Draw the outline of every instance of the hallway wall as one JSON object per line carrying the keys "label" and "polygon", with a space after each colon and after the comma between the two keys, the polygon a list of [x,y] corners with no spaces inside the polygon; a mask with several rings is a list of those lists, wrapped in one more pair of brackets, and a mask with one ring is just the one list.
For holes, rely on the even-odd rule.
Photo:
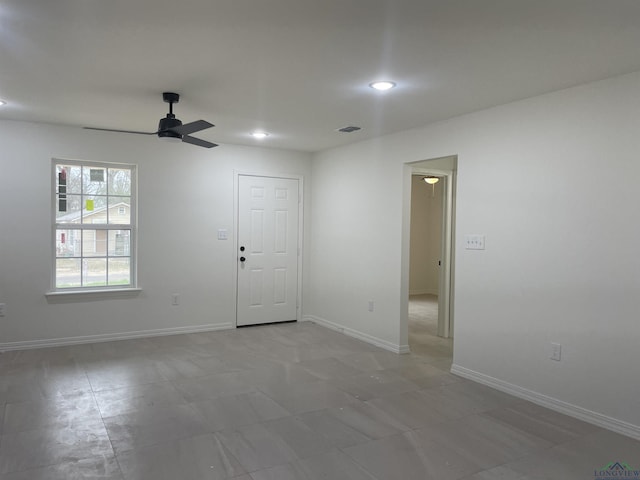
{"label": "hallway wall", "polygon": [[438,182],[432,186],[425,183],[423,179],[424,175],[412,175],[411,202],[411,226],[409,291],[410,295],[423,294],[438,294],[439,273],[440,269],[438,263],[441,254],[442,234],[443,182]]}

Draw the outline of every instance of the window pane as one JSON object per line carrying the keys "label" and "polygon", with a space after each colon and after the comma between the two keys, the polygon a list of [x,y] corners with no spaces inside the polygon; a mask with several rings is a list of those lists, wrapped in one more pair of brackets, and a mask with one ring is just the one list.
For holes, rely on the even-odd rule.
{"label": "window pane", "polygon": [[82,243],[83,251],[83,256],[88,257],[107,257],[107,236],[108,232],[105,230],[83,230],[83,239]]}
{"label": "window pane", "polygon": [[81,207],[82,203],[80,195],[66,194],[60,194],[56,196],[57,205],[56,203],[56,223],[80,223],[81,219]]}
{"label": "window pane", "polygon": [[130,285],[131,283],[130,258],[108,258],[108,285]]}
{"label": "window pane", "polygon": [[130,230],[109,230],[108,251],[108,257],[121,256],[130,256]]}
{"label": "window pane", "polygon": [[82,186],[81,175],[81,166],[60,165],[56,165],[56,182],[57,188],[56,192],[63,194],[65,193],[70,194],[80,194]]}
{"label": "window pane", "polygon": [[105,196],[83,195],[83,200],[82,223],[89,224],[103,224],[107,223],[107,211],[106,207],[107,203],[107,199]]}
{"label": "window pane", "polygon": [[131,170],[127,169],[120,169],[108,168],[108,180],[109,186],[108,191],[109,195],[131,196]]}
{"label": "window pane", "polygon": [[81,257],[81,230],[65,229],[56,229],[56,257]]}
{"label": "window pane", "polygon": [[123,224],[127,225],[131,223],[130,212],[130,197],[109,197],[108,201],[109,203],[109,224]]}
{"label": "window pane", "polygon": [[107,183],[106,168],[88,166],[84,166],[82,169],[83,193],[93,195],[107,195]]}
{"label": "window pane", "polygon": [[56,261],[56,288],[64,288],[81,287],[81,260],[78,258],[58,258]]}
{"label": "window pane", "polygon": [[106,258],[92,258],[83,260],[83,286],[87,287],[100,286],[104,286],[107,284],[106,279]]}

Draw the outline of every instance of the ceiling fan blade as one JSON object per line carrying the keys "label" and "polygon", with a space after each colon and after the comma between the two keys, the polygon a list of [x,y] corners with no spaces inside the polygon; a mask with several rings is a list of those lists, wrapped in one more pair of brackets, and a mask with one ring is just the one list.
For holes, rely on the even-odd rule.
{"label": "ceiling fan blade", "polygon": [[210,148],[218,146],[218,144],[213,143],[194,137],[189,136],[187,135],[183,135],[182,140],[183,142],[188,143],[206,148]]}
{"label": "ceiling fan blade", "polygon": [[176,127],[170,128],[169,130],[182,135],[187,135],[209,128],[214,127],[214,125],[204,120],[198,120]]}
{"label": "ceiling fan blade", "polygon": [[93,127],[83,127],[83,129],[112,132],[123,133],[137,134],[148,135],[154,135],[158,133],[157,131],[155,132],[146,132],[134,131],[124,130],[112,129]]}

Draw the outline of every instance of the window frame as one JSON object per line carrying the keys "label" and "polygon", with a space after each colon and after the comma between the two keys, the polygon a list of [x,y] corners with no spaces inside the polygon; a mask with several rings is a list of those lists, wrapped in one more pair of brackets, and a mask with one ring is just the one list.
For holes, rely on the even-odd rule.
{"label": "window frame", "polygon": [[[50,241],[52,256],[50,290],[46,295],[83,294],[101,292],[114,292],[139,291],[137,280],[137,165],[131,164],[85,160],[74,160],[62,158],[51,158],[51,237]],[[125,230],[130,231],[129,259],[130,273],[130,283],[126,285],[114,285],[57,287],[57,233],[59,229],[76,230],[104,230],[108,239],[110,231]],[[122,224],[100,223],[58,223],[57,219],[58,207],[58,188],[57,169],[58,165],[104,169],[125,169],[131,171],[130,190],[129,224]],[[82,250],[79,257],[82,264],[85,259],[97,258],[90,255],[85,256]],[[108,219],[109,200],[110,196],[107,185],[106,204]],[[107,249],[105,259],[108,266],[108,258],[118,258],[109,256]],[[82,186],[79,195],[85,195]],[[82,249],[85,242],[81,241]],[[80,211],[82,217],[82,207]]]}

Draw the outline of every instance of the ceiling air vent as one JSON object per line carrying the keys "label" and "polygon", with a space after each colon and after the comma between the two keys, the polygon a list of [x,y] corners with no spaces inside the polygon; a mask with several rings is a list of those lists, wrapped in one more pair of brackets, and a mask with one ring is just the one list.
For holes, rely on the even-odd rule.
{"label": "ceiling air vent", "polygon": [[347,133],[351,133],[356,131],[361,130],[361,128],[356,126],[347,126],[336,130],[339,132]]}

